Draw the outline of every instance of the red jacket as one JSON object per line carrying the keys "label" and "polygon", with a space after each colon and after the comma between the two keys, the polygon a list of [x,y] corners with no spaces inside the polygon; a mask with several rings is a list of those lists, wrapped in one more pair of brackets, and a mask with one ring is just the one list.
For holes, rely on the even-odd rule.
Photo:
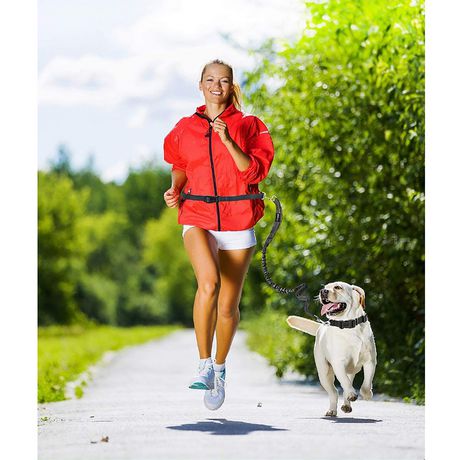
{"label": "red jacket", "polygon": [[[164,140],[164,160],[173,165],[172,170],[184,170],[188,179],[182,191],[196,195],[227,196],[259,193],[258,185],[268,174],[274,155],[274,148],[268,129],[262,121],[255,116],[243,113],[230,104],[219,116],[227,125],[230,136],[236,143],[250,158],[250,165],[244,172],[239,171],[231,155],[221,141],[219,135],[210,128],[210,120],[204,113],[205,105],[198,107],[196,112],[191,116],[182,118]],[[262,199],[208,203],[201,201],[179,200],[178,223],[192,225],[205,229],[224,231],[249,229],[264,215],[264,204]]]}

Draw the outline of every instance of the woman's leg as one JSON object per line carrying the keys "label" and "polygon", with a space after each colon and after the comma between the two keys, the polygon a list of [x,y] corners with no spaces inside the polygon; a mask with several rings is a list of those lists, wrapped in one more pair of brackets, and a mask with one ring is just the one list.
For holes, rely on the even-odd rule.
{"label": "woman's leg", "polygon": [[218,365],[224,363],[228,353],[239,322],[239,304],[245,277],[251,260],[257,246],[246,249],[232,250],[219,250],[218,254],[219,258],[221,284],[218,299],[218,309],[216,331],[217,347],[215,360]]}
{"label": "woman's leg", "polygon": [[220,285],[219,264],[217,243],[215,239],[209,232],[197,227],[193,227],[186,231],[184,235],[184,245],[194,271],[198,286],[195,298],[193,310],[193,318],[196,337],[200,358],[207,358],[211,356],[213,338],[216,325],[217,303]]}

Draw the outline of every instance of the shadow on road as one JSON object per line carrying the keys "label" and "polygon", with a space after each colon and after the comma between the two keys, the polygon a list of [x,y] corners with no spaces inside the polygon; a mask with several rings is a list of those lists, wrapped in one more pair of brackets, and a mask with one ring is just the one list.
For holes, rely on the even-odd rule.
{"label": "shadow on road", "polygon": [[186,424],[175,426],[170,426],[165,428],[176,430],[185,431],[195,431],[208,432],[213,435],[246,435],[255,431],[289,431],[281,428],[276,428],[269,425],[257,424],[235,421],[224,419],[206,419],[209,421],[202,421],[192,424]]}
{"label": "shadow on road", "polygon": [[349,417],[322,417],[323,420],[328,420],[335,423],[342,423],[346,424],[349,423],[349,424],[356,423],[375,423],[382,422],[382,420],[372,419],[359,418]]}

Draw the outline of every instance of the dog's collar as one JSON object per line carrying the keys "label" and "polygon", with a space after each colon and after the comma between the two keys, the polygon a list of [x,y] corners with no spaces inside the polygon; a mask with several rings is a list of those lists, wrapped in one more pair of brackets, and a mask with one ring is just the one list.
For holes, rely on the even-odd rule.
{"label": "dog's collar", "polygon": [[353,328],[362,323],[366,322],[368,319],[367,314],[362,315],[364,316],[350,320],[334,320],[330,319],[327,324],[331,325],[332,326],[339,327],[340,329],[349,328]]}

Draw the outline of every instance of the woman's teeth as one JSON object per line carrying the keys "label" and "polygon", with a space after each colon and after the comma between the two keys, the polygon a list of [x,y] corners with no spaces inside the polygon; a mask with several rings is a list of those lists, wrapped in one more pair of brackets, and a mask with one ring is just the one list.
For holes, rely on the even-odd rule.
{"label": "woman's teeth", "polygon": [[217,92],[211,91],[212,94],[217,95],[221,95],[222,93],[221,92]]}

